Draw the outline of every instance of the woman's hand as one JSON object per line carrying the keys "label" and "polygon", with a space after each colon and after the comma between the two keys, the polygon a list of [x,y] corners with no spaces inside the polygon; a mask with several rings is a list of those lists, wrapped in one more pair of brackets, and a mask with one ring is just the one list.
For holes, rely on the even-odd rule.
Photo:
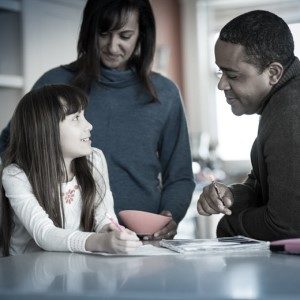
{"label": "woman's hand", "polygon": [[[156,232],[155,232],[153,236],[147,236],[142,239],[147,240],[152,239],[154,240],[169,239],[173,239],[176,234],[177,234],[177,229],[178,225],[172,218],[167,225],[160,230]],[[172,217],[172,213],[169,211],[163,211],[159,214],[173,218]]]}

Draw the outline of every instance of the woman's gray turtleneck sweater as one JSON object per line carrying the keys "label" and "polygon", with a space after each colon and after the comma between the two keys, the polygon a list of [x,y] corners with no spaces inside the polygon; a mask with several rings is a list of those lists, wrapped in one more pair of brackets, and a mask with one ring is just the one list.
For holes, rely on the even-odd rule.
{"label": "woman's gray turtleneck sweater", "polygon": [[[107,160],[111,189],[113,193],[116,213],[125,209],[133,209],[159,213],[164,210],[170,210],[176,223],[181,221],[185,214],[190,203],[194,187],[193,176],[191,166],[191,157],[187,127],[179,91],[173,82],[158,74],[153,73],[151,78],[157,93],[159,101],[153,103],[147,93],[146,93],[133,70],[119,71],[112,69],[102,68],[100,80],[92,84],[89,96],[89,103],[85,113],[87,120],[93,125],[92,136],[92,146],[99,148],[103,151]],[[37,88],[47,84],[70,84],[74,74],[67,67],[61,66],[45,73],[36,83],[33,88]],[[2,152],[9,132],[7,127],[1,135]]]}

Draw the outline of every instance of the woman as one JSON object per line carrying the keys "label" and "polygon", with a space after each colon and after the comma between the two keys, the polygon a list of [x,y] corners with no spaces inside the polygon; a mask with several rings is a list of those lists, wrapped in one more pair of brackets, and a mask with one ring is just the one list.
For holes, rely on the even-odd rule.
{"label": "woman", "polygon": [[[155,47],[155,22],[153,13],[148,0],[88,0],[84,10],[78,45],[78,59],[73,63],[50,70],[41,77],[34,86],[34,88],[53,83],[63,83],[72,84],[86,91],[89,95],[89,104],[86,110],[86,116],[93,124],[93,146],[102,149],[107,159],[112,192],[114,196],[116,213],[125,209],[137,209],[172,216],[170,223],[154,235],[155,238],[172,238],[176,233],[177,226],[184,216],[189,205],[194,187],[190,151],[187,128],[179,91],[173,82],[162,76],[151,71]],[[2,135],[2,143],[5,138],[5,131]]]}

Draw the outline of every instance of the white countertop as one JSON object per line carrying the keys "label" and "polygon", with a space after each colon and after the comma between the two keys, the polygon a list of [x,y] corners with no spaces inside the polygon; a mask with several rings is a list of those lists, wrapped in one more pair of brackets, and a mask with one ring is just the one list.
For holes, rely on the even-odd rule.
{"label": "white countertop", "polygon": [[0,299],[71,299],[195,299],[300,299],[300,256],[293,255],[274,254],[270,252],[217,255],[171,256],[131,257],[106,257],[84,254],[45,252],[39,252],[19,256],[4,258],[0,258]]}

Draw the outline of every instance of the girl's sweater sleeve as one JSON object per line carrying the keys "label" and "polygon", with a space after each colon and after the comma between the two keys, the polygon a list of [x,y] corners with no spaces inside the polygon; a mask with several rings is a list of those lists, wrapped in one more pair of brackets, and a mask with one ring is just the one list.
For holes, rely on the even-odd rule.
{"label": "girl's sweater sleeve", "polygon": [[91,233],[70,229],[64,229],[56,227],[43,208],[41,207],[33,193],[31,185],[25,173],[15,165],[10,165],[3,170],[2,180],[5,193],[15,214],[39,247],[45,250],[50,251],[86,252],[85,245],[86,240],[90,235]]}
{"label": "girl's sweater sleeve", "polygon": [[96,148],[93,148],[93,154],[94,176],[98,188],[99,190],[97,196],[96,203],[98,202],[100,203],[96,206],[95,217],[95,231],[98,232],[102,229],[102,227],[111,222],[106,216],[107,212],[117,223],[118,220],[115,214],[114,207],[114,202],[112,193],[110,189],[110,185],[109,180],[107,164],[105,157],[102,151]]}

